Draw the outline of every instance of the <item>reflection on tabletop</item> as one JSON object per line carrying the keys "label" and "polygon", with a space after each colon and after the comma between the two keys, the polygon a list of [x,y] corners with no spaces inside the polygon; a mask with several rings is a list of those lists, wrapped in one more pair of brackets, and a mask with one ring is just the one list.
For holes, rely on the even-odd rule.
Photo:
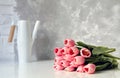
{"label": "reflection on tabletop", "polygon": [[[75,72],[59,71],[54,70],[53,67],[53,60],[51,61],[45,61],[33,62],[25,64],[20,65],[16,64],[0,63],[0,78],[107,78],[105,77],[110,78],[119,78],[120,76],[120,69],[107,70],[105,71],[97,72],[94,74],[90,74]],[[120,64],[119,65],[120,67]]]}
{"label": "reflection on tabletop", "polygon": [[76,72],[72,72],[62,71],[56,71],[54,72],[55,78],[62,78],[60,77],[65,78],[107,78],[105,77],[112,78],[119,78],[120,77],[119,72],[120,74],[120,70],[118,69],[114,69],[112,70],[108,70],[100,72],[98,72],[94,74],[89,74]]}

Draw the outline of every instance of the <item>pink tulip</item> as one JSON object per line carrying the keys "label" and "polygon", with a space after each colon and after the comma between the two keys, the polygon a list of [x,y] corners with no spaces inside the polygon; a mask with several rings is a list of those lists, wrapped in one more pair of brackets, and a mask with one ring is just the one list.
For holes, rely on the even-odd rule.
{"label": "pink tulip", "polygon": [[76,71],[79,72],[83,73],[85,71],[83,69],[84,65],[80,65],[80,67],[79,65]]}
{"label": "pink tulip", "polygon": [[71,66],[69,66],[64,69],[65,70],[71,72],[75,70],[75,68]]}
{"label": "pink tulip", "polygon": [[82,48],[80,51],[81,56],[86,57],[84,58],[89,58],[91,55],[90,49],[89,51],[87,48]]}
{"label": "pink tulip", "polygon": [[59,55],[59,49],[61,48],[56,47],[54,50],[54,54],[57,55]]}
{"label": "pink tulip", "polygon": [[59,51],[60,54],[63,55],[64,55],[65,51],[62,47]]}
{"label": "pink tulip", "polygon": [[56,69],[56,65],[54,63],[53,68]]}
{"label": "pink tulip", "polygon": [[76,65],[80,65],[84,64],[85,60],[85,58],[81,56],[76,56],[74,60]]}
{"label": "pink tulip", "polygon": [[87,64],[87,65],[83,67],[83,70],[86,72],[84,73],[89,73],[90,74],[94,73],[96,68],[95,64]]}
{"label": "pink tulip", "polygon": [[73,47],[75,45],[75,41],[71,39],[65,39],[64,41],[64,45],[67,47]]}
{"label": "pink tulip", "polygon": [[74,60],[74,57],[71,55],[66,54],[63,58],[67,61],[71,61],[70,62]]}
{"label": "pink tulip", "polygon": [[60,65],[62,60],[64,60],[62,56],[56,56],[54,60],[54,64],[56,65]]}
{"label": "pink tulip", "polygon": [[70,62],[65,60],[63,60],[62,59],[61,64],[63,67],[67,67],[70,66]]}
{"label": "pink tulip", "polygon": [[54,51],[55,55],[58,56],[62,56],[64,53],[65,52],[63,48],[55,48]]}
{"label": "pink tulip", "polygon": [[65,56],[69,50],[69,47],[63,47],[64,51],[63,55],[64,54]]}
{"label": "pink tulip", "polygon": [[55,55],[58,51],[59,49],[57,46],[54,50]]}
{"label": "pink tulip", "polygon": [[71,47],[67,49],[67,54],[74,56],[77,56],[75,55],[79,54],[79,52],[78,48],[75,47]]}
{"label": "pink tulip", "polygon": [[64,67],[60,65],[55,65],[54,68],[56,70],[64,70]]}
{"label": "pink tulip", "polygon": [[80,65],[75,64],[75,61],[71,61],[70,64],[70,66],[74,67],[78,67]]}

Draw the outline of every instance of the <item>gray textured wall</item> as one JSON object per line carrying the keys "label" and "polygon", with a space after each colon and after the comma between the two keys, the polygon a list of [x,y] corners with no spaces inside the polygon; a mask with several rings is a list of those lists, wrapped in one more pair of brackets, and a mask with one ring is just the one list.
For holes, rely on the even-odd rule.
{"label": "gray textured wall", "polygon": [[116,51],[115,55],[120,56],[120,52],[119,54],[120,48],[120,34],[119,36],[120,30],[120,0],[16,0],[16,7],[14,8],[18,15],[20,19],[25,19],[34,21],[31,23],[33,24],[35,20],[40,20],[41,22],[41,27],[38,34],[38,37],[34,46],[34,52],[39,56],[36,56],[40,59],[45,59],[54,57],[52,51],[55,46],[61,46],[63,45],[62,42],[65,38],[71,38],[76,40],[76,41],[80,40],[90,43],[98,45],[104,45],[117,48],[117,53]]}
{"label": "gray textured wall", "polygon": [[120,56],[119,49],[120,51],[120,39],[119,35],[120,31],[120,0],[16,0],[17,4],[16,11],[20,15],[20,19],[24,19],[35,20],[39,19],[41,22],[41,28],[39,31],[38,35],[38,39],[36,40],[35,51],[41,59],[45,57],[53,57],[52,49],[56,46],[62,46],[62,43],[65,38],[72,38],[72,39],[85,41],[85,42],[94,44],[99,45],[104,45],[117,48],[117,52],[115,54]]}

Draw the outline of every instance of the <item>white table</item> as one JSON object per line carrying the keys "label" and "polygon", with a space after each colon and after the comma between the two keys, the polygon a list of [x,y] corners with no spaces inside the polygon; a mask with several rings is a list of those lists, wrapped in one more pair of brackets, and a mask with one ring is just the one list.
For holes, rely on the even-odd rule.
{"label": "white table", "polygon": [[58,71],[54,71],[52,67],[53,65],[53,61],[42,61],[40,62],[36,62],[28,63],[24,65],[20,65],[12,63],[0,63],[0,78],[120,78],[120,70],[118,69],[104,71],[93,74],[89,74],[74,72]]}

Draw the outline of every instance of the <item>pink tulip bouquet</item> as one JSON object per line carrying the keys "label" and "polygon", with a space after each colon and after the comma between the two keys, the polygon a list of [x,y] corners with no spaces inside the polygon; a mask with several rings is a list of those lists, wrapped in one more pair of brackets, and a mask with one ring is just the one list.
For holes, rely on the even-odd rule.
{"label": "pink tulip bouquet", "polygon": [[109,53],[116,51],[115,50],[115,48],[110,48],[102,46],[97,46],[86,44],[80,41],[75,43],[75,41],[71,39],[65,39],[64,42],[64,47],[56,47],[54,50],[55,57],[54,60],[54,66],[53,66],[55,70],[63,70],[71,72],[75,71],[78,72],[92,74],[96,72],[94,71],[99,71],[109,69],[116,68],[118,67],[118,63],[117,60],[120,59],[120,58],[114,56]]}

